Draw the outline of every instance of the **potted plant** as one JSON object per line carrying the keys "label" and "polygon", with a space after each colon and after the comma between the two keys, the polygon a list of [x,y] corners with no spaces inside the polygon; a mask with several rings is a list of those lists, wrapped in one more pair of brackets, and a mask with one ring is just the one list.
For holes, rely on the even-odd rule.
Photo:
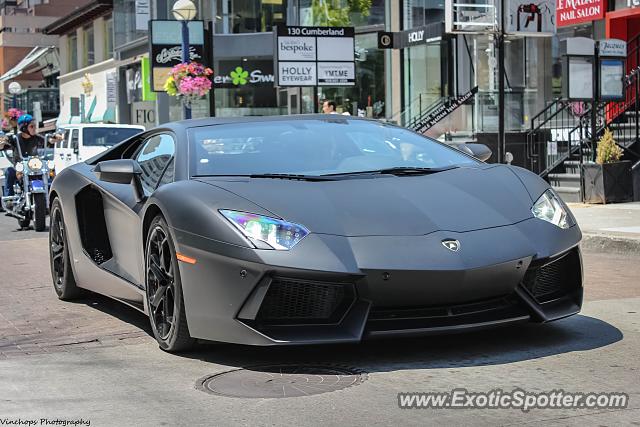
{"label": "potted plant", "polygon": [[170,74],[165,83],[164,88],[169,95],[178,97],[183,104],[190,107],[192,102],[208,94],[212,87],[211,77],[214,70],[196,62],[182,63],[178,64],[172,68]]}
{"label": "potted plant", "polygon": [[630,161],[620,161],[624,151],[616,144],[611,131],[607,128],[599,142],[597,148],[597,154],[596,163],[587,163],[582,165],[582,176],[584,192],[584,202],[589,203],[604,203],[627,202],[633,200],[633,193],[631,169],[632,165]]}

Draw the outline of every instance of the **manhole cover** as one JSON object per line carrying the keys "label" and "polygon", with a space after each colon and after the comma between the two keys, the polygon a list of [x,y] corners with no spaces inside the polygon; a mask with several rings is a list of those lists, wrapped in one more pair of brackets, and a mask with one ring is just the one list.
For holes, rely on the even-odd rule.
{"label": "manhole cover", "polygon": [[338,390],[362,383],[367,378],[365,373],[349,368],[330,366],[288,365],[272,365],[270,366],[258,366],[225,372],[200,379],[197,384],[198,389],[215,394],[234,397],[255,398],[273,398],[296,397],[319,394]]}

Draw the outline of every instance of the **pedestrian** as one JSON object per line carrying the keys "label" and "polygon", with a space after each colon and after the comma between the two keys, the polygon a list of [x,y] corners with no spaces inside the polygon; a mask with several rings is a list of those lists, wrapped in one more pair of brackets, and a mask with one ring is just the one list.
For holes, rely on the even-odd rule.
{"label": "pedestrian", "polygon": [[324,100],[322,108],[324,114],[338,114],[336,110],[336,104],[334,101],[330,100]]}
{"label": "pedestrian", "polygon": [[[34,156],[38,154],[36,149],[44,147],[44,139],[36,134],[36,124],[34,118],[29,114],[23,114],[18,119],[18,134],[14,136],[4,136],[0,141],[0,150],[12,150],[12,162],[14,166],[18,163],[22,161],[23,157]],[[17,180],[15,167],[8,167],[5,173],[5,196],[14,196],[14,186]]]}

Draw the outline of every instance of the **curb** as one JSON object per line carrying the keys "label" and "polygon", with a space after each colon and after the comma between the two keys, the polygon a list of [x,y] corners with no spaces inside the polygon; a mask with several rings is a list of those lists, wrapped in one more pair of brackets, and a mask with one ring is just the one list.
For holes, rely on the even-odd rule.
{"label": "curb", "polygon": [[581,248],[587,250],[625,254],[640,254],[640,239],[634,238],[630,238],[601,234],[583,232],[583,237],[581,243]]}

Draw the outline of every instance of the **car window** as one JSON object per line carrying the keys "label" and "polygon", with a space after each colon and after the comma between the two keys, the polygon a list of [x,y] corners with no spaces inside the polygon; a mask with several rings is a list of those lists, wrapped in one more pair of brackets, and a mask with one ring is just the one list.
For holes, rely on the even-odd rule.
{"label": "car window", "polygon": [[174,181],[175,169],[175,162],[173,158],[172,158],[166,168],[159,183],[158,187],[170,183]]}
{"label": "car window", "polygon": [[67,142],[70,136],[70,132],[68,129],[64,131],[63,137],[62,139],[57,141],[56,144],[56,148],[63,148],[64,144],[67,144]]}
{"label": "car window", "polygon": [[68,148],[79,148],[79,129],[73,129],[72,131],[70,145],[69,143]]}
{"label": "car window", "polygon": [[336,118],[337,119],[280,120],[206,126],[194,128],[189,131],[191,148],[190,153],[190,175],[244,175],[270,173],[315,175],[351,173],[392,168],[439,168],[479,163],[475,159],[460,152],[409,130],[379,122]]}
{"label": "car window", "polygon": [[144,141],[141,148],[138,152],[135,159],[140,165],[143,172],[141,178],[144,191],[148,194],[152,193],[159,183],[167,166],[173,157],[175,150],[175,143],[173,137],[167,134],[158,134],[150,137]]}
{"label": "car window", "polygon": [[113,127],[87,127],[83,129],[83,146],[99,146],[108,147],[113,146],[125,140],[142,132],[142,129],[135,128]]}

